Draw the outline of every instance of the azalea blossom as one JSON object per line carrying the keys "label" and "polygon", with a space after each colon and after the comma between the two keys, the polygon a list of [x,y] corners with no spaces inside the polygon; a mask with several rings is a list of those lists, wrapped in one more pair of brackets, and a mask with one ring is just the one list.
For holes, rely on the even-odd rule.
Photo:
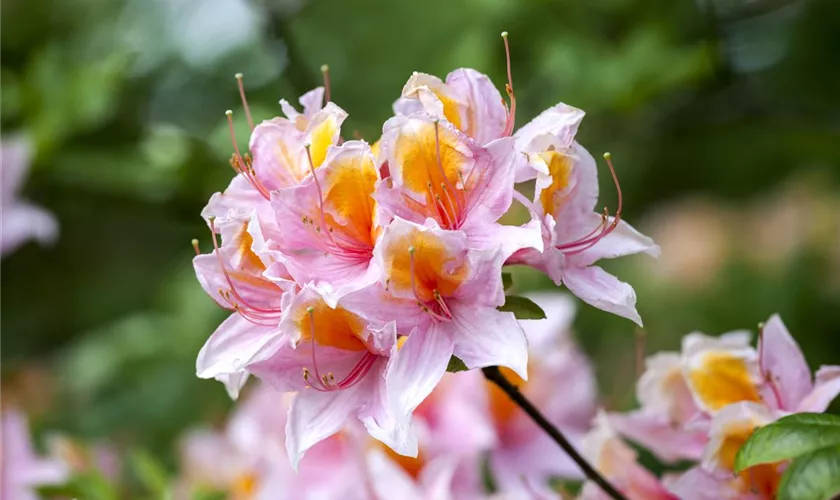
{"label": "azalea blossom", "polygon": [[380,184],[375,195],[384,219],[396,217],[422,224],[430,217],[443,229],[464,231],[472,248],[500,248],[504,258],[523,248],[543,249],[537,225],[521,227],[498,224],[498,220],[510,207],[513,198],[514,165],[514,143],[512,138],[501,138],[486,145],[481,145],[448,122],[421,111],[407,116],[397,115],[384,124],[379,154],[387,160],[390,176],[389,180]]}
{"label": "azalea blossom", "polygon": [[[660,250],[652,241],[621,220],[622,196],[615,173],[609,164],[618,191],[619,205],[614,216],[595,211],[598,197],[597,169],[593,157],[573,139],[585,112],[562,103],[548,109],[514,133],[515,107],[507,34],[503,34],[507,56],[508,82],[506,88],[511,99],[510,110],[506,107],[498,91],[487,76],[470,69],[460,69],[448,74],[445,82],[431,75],[416,73],[409,79],[394,107],[398,115],[417,116],[421,112],[449,124],[450,128],[465,135],[479,145],[491,148],[513,135],[515,155],[511,174],[517,183],[537,178],[533,204],[520,199],[532,212],[533,221],[518,230],[509,227],[506,232],[515,243],[510,249],[520,251],[508,262],[529,264],[547,273],[557,285],[564,284],[573,293],[591,305],[632,320],[641,325],[641,319],[635,309],[636,297],[633,288],[593,264],[603,258],[612,258],[644,252],[657,257]],[[436,206],[431,197],[436,196],[445,202],[445,193],[431,194],[425,207]],[[541,231],[542,243],[534,242],[532,230]],[[395,157],[386,154],[389,167],[393,172]],[[419,183],[414,192],[422,192],[423,188]],[[429,189],[437,189],[436,179]],[[520,197],[517,192],[507,191],[512,195]]]}
{"label": "azalea blossom", "polygon": [[725,334],[717,338],[694,332],[683,338],[682,353],[660,353],[648,359],[647,369],[637,384],[637,395],[642,405],[641,409],[625,414],[610,414],[610,421],[619,431],[648,448],[663,460],[700,459],[708,442],[709,429],[715,415],[735,403],[748,402],[761,405],[776,415],[799,412],[822,412],[840,391],[840,368],[833,366],[820,367],[813,379],[801,351],[778,315],[772,315],[762,327],[758,348],[751,347],[749,333],[742,331]]}
{"label": "azalea blossom", "polygon": [[2,424],[0,463],[0,490],[2,498],[21,500],[36,500],[38,496],[35,489],[40,486],[61,484],[69,478],[70,470],[67,464],[54,457],[39,457],[33,448],[26,418],[23,414],[14,409],[4,408],[0,420]]}
{"label": "azalea blossom", "polygon": [[0,239],[0,255],[8,255],[26,242],[33,239],[42,244],[52,243],[57,238],[58,228],[54,217],[43,209],[19,198],[18,194],[25,180],[31,159],[31,146],[26,138],[19,136],[4,139],[0,151],[2,159],[2,192],[0,192],[0,203],[2,203],[2,239]]}
{"label": "azalea blossom", "polygon": [[[202,214],[211,230],[213,250],[202,254],[196,241],[195,271],[208,295],[233,313],[208,340],[197,358],[197,375],[222,381],[235,398],[250,374],[294,395],[287,420],[285,445],[292,464],[296,466],[308,449],[359,420],[370,435],[405,457],[433,453],[423,437],[430,420],[412,416],[438,384],[454,356],[470,369],[500,365],[523,383],[527,380],[528,350],[526,337],[514,314],[497,310],[506,302],[500,276],[504,263],[525,262],[550,273],[560,272],[541,265],[545,244],[559,241],[546,231],[553,219],[536,217],[522,227],[499,224],[517,194],[513,187],[522,168],[531,147],[550,147],[540,134],[567,126],[569,120],[548,111],[514,137],[515,98],[509,81],[510,109],[487,78],[474,70],[456,70],[443,82],[419,73],[412,77],[377,143],[342,139],[340,128],[348,114],[330,100],[328,84],[301,97],[303,113],[281,100],[284,114],[255,126],[238,76],[245,111],[252,129],[247,153],[239,150],[229,112],[228,117],[234,151],[230,162],[236,174],[225,192],[214,194]],[[504,434],[508,453],[494,458],[500,463],[525,453],[519,446],[549,446],[517,418],[495,428],[495,439]],[[582,404],[567,415],[546,393],[547,382],[536,382],[530,387],[558,421],[580,435],[591,406]],[[588,372],[574,349],[545,346],[545,352],[569,360],[566,369],[538,361],[533,369],[566,377],[564,370],[575,365],[574,374]],[[628,227],[616,220],[595,218],[597,237],[573,248],[593,254],[588,243],[618,241]],[[531,468],[538,482],[567,466],[555,461],[555,469]],[[576,261],[570,257],[561,272],[573,274]],[[554,174],[547,169],[542,188],[550,188]],[[589,377],[583,375],[580,386],[588,391]],[[619,251],[604,245],[606,253]]]}
{"label": "azalea blossom", "polygon": [[285,258],[285,265],[297,282],[304,283],[311,281],[330,283],[336,290],[338,296],[373,283],[379,278],[378,269],[372,262],[372,252],[381,229],[373,195],[379,176],[370,147],[362,141],[347,141],[340,146],[331,148],[322,166],[298,186],[275,191],[272,197],[272,206],[278,227],[283,227],[277,235],[277,247]]}

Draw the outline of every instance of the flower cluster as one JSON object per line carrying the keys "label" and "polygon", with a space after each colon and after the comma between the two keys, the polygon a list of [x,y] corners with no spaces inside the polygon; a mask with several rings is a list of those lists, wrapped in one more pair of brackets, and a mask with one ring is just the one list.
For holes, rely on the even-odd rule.
{"label": "flower cluster", "polygon": [[[306,498],[339,499],[448,499],[530,498],[538,494],[553,498],[548,481],[553,478],[582,479],[581,473],[550,438],[477,370],[446,374],[415,412],[419,454],[414,459],[400,455],[370,436],[359,422],[350,420],[340,430],[312,447],[300,461],[296,474],[285,448],[286,411],[293,403],[293,396],[280,393],[264,383],[248,391],[223,430],[197,429],[186,435],[181,444],[181,475],[174,490],[176,499],[194,498],[197,493],[225,492],[230,499],[289,499]],[[547,319],[522,322],[529,339],[529,382],[519,382],[522,391],[544,410],[548,419],[568,434],[573,443],[578,447],[596,411],[595,381],[592,369],[573,342],[569,329],[574,311],[573,303],[566,295],[528,295],[546,311]],[[489,493],[485,478],[489,472],[496,494]]]}
{"label": "flower cluster", "polygon": [[[801,351],[778,316],[774,315],[761,327],[757,348],[751,347],[749,332],[735,331],[716,338],[693,332],[683,338],[681,352],[660,352],[648,358],[645,371],[637,383],[637,396],[642,408],[626,413],[601,413],[596,420],[596,427],[584,441],[584,448],[593,462],[619,488],[631,498],[699,500],[726,499],[749,500],[775,500],[785,463],[761,464],[735,474],[735,455],[756,429],[792,413],[822,413],[840,391],[840,366],[822,366],[813,377]],[[634,452],[618,438],[620,434],[646,448],[664,463],[686,460],[698,463],[681,474],[667,475],[661,481],[637,463]],[[593,499],[605,498],[593,484],[584,488],[584,498]]]}
{"label": "flower cluster", "polygon": [[[234,397],[251,374],[284,392],[295,393],[288,410],[285,444],[293,467],[308,449],[340,431],[349,420],[359,419],[369,434],[403,456],[418,455],[418,427],[411,417],[439,382],[454,356],[469,369],[499,365],[524,381],[528,379],[528,340],[513,313],[498,310],[506,302],[501,273],[505,264],[525,264],[540,270],[589,304],[640,323],[632,288],[593,264],[600,259],[642,252],[656,255],[659,248],[621,219],[621,193],[614,170],[606,157],[619,196],[616,214],[596,211],[598,186],[595,160],[574,138],[584,112],[562,103],[548,109],[515,132],[515,105],[507,37],[503,34],[508,60],[508,106],[488,77],[472,69],[457,69],[443,80],[421,73],[412,74],[394,105],[394,116],[384,123],[381,138],[372,144],[343,138],[341,128],[348,114],[331,100],[328,84],[301,97],[302,113],[285,101],[279,101],[285,115],[252,126],[248,152],[240,153],[228,111],[234,150],[230,163],[237,174],[225,191],[214,195],[202,213],[213,233],[213,250],[194,259],[198,280],[215,301],[233,313],[206,342],[197,359],[197,375],[222,381]],[[527,207],[532,219],[521,227],[499,223],[515,199]],[[515,189],[516,182],[533,181],[534,195],[530,200]],[[248,122],[253,122],[242,92]]]}

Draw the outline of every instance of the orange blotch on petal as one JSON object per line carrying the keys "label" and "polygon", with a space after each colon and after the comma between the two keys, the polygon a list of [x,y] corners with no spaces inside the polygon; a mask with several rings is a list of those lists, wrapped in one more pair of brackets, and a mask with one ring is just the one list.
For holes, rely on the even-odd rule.
{"label": "orange blotch on petal", "polygon": [[760,401],[758,390],[745,361],[735,356],[724,353],[709,353],[704,356],[700,366],[689,371],[688,378],[694,393],[710,410],[716,411],[732,403],[743,401]]}
{"label": "orange blotch on petal", "polygon": [[459,255],[453,255],[435,235],[428,232],[415,231],[407,235],[396,239],[385,249],[386,264],[386,273],[389,277],[389,286],[401,291],[412,291],[412,256],[409,249],[413,248],[413,279],[418,298],[425,302],[433,301],[435,289],[443,298],[452,296],[468,275],[468,266]]}
{"label": "orange blotch on petal", "polygon": [[329,146],[334,144],[338,130],[338,126],[334,117],[330,116],[312,130],[310,142],[311,146],[310,152],[312,157],[313,166],[317,168],[322,165],[326,157]]}
{"label": "orange blotch on petal", "polygon": [[331,308],[322,300],[318,300],[308,305],[314,309],[311,314],[307,311],[307,307],[302,307],[298,315],[298,325],[301,336],[300,343],[311,342],[314,322],[314,329],[315,341],[318,345],[350,351],[360,351],[368,349],[363,340],[365,332],[365,324],[359,317],[340,307]]}
{"label": "orange blotch on petal", "polygon": [[327,178],[325,204],[331,212],[344,221],[343,225],[338,226],[350,237],[372,248],[376,238],[378,228],[374,224],[376,205],[372,195],[378,178],[375,166],[371,157],[365,154],[346,158],[340,158],[330,164],[331,171]]}
{"label": "orange blotch on petal", "polygon": [[[444,227],[451,227],[460,216],[460,212],[465,203],[463,189],[458,189],[467,173],[468,165],[471,159],[464,151],[455,132],[441,123],[436,127],[434,123],[421,122],[410,132],[405,132],[399,136],[394,146],[395,160],[401,171],[403,185],[412,192],[422,194],[426,199],[426,207],[430,214]],[[436,140],[435,128],[438,128],[438,140]],[[440,157],[438,157],[438,144],[439,143]]]}
{"label": "orange blotch on petal", "polygon": [[572,157],[563,153],[555,151],[549,151],[538,154],[546,164],[552,179],[551,185],[544,189],[540,194],[540,202],[545,214],[553,214],[558,206],[562,204],[564,199],[568,194],[568,189],[570,184],[571,176],[574,166],[574,162]]}

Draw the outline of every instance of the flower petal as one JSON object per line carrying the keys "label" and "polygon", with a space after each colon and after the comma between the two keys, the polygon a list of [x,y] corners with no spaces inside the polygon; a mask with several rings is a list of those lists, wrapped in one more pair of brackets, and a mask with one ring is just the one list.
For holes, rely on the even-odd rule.
{"label": "flower petal", "polygon": [[305,390],[297,393],[291,403],[286,428],[286,447],[290,462],[295,469],[306,451],[316,444],[341,430],[355,414],[369,402],[375,381],[379,374],[372,369],[363,381],[349,388],[328,392],[321,392],[314,390]]}
{"label": "flower petal", "polygon": [[795,411],[801,401],[813,388],[811,373],[803,354],[797,343],[793,339],[779,316],[774,313],[764,325],[758,342],[759,366],[767,384],[773,388],[772,396],[764,399],[778,405],[778,409],[790,411]]}
{"label": "flower petal", "polygon": [[822,366],[816,373],[815,381],[813,389],[800,402],[796,412],[824,412],[832,401],[835,399],[840,391],[840,366]]}
{"label": "flower petal", "polygon": [[636,309],[636,296],[632,287],[628,284],[620,281],[614,276],[597,266],[588,267],[567,267],[563,272],[563,282],[572,293],[585,302],[597,308],[631,320],[642,327],[642,321]]}
{"label": "flower petal", "polygon": [[695,429],[689,429],[676,425],[668,419],[666,415],[642,409],[624,414],[609,414],[609,422],[618,432],[652,452],[658,458],[666,462],[675,462],[679,460],[699,460],[702,455],[704,447],[707,441],[707,430],[701,428]]}
{"label": "flower petal", "polygon": [[495,139],[502,137],[507,119],[507,113],[500,93],[487,76],[472,69],[466,68],[461,68],[453,71],[446,77],[446,86],[462,101],[466,103],[466,107],[461,128],[466,133],[481,144],[486,144]]}
{"label": "flower petal", "polygon": [[255,325],[237,313],[233,313],[215,331],[200,350],[196,362],[196,373],[199,378],[216,378],[230,384],[229,391],[238,386],[242,378],[228,376],[242,373],[250,362],[270,344],[274,341],[278,333],[277,327]]}
{"label": "flower petal", "polygon": [[524,332],[512,313],[499,311],[491,307],[479,307],[469,304],[452,305],[453,319],[446,327],[450,329],[455,345],[454,353],[470,369],[491,366],[503,366],[511,369],[524,380],[527,380],[528,349]]}
{"label": "flower petal", "polygon": [[[544,111],[530,122],[519,129],[514,135],[516,142],[516,151],[521,152],[539,152],[546,151],[552,146],[556,149],[565,149],[571,146],[579,125],[585,114],[582,110],[567,105],[563,103],[558,104]],[[515,177],[517,183],[526,181],[535,178],[538,171],[527,168],[527,162],[518,163]]]}

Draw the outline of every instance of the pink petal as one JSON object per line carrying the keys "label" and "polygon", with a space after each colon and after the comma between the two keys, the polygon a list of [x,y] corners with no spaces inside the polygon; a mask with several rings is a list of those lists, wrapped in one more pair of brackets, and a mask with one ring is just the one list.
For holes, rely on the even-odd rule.
{"label": "pink petal", "polygon": [[52,244],[58,236],[58,225],[53,215],[41,208],[28,203],[19,201],[15,202],[4,198],[2,210],[2,235],[0,239],[0,254],[5,255],[15,250],[28,240],[34,240],[42,244]]}
{"label": "pink petal", "polygon": [[199,378],[215,378],[225,383],[230,393],[237,394],[247,374],[242,375],[248,364],[276,340],[277,328],[255,325],[238,314],[234,313],[220,325],[203,346],[198,355],[196,362],[196,373]]}
{"label": "pink petal", "polygon": [[368,452],[366,460],[370,474],[372,488],[376,494],[376,498],[397,498],[409,500],[427,500],[420,489],[415,483],[413,478],[406,473],[402,468],[380,451],[375,449]]}
{"label": "pink petal", "polygon": [[425,330],[415,330],[408,337],[406,342],[390,360],[385,374],[388,397],[398,418],[408,419],[420,403],[428,396],[438,383],[445,372],[454,350],[454,343],[450,333],[444,329],[440,323],[436,323]]}
{"label": "pink petal", "polygon": [[483,307],[461,303],[452,305],[453,320],[444,326],[450,331],[455,343],[454,353],[470,369],[491,366],[503,366],[511,369],[524,380],[527,380],[528,349],[524,332],[512,313],[499,311],[492,307]]}
{"label": "pink petal", "polygon": [[822,366],[816,373],[813,389],[800,401],[796,411],[799,412],[824,412],[827,408],[840,392],[840,366]]}
{"label": "pink petal", "polygon": [[[557,149],[563,149],[571,146],[579,125],[585,115],[583,111],[565,104],[559,103],[553,107],[549,108],[518,130],[515,134],[517,151],[528,152],[539,152],[547,150],[549,146],[553,146]],[[519,166],[516,173],[516,183],[532,179],[536,176],[536,171],[530,171]]]}
{"label": "pink petal", "polygon": [[381,377],[381,368],[375,368],[359,383],[346,389],[329,392],[321,392],[314,390],[304,390],[297,393],[292,402],[289,412],[286,428],[286,447],[290,462],[295,469],[306,451],[319,442],[333,435],[343,428],[364,406],[370,403],[377,377]]}
{"label": "pink petal", "polygon": [[[622,219],[611,233],[596,243],[593,247],[569,258],[579,266],[591,265],[601,259],[608,259],[640,253],[646,253],[653,257],[658,257],[661,252],[659,248],[652,239],[640,233]],[[591,219],[593,223],[592,227],[596,226],[600,219],[600,215],[593,213]],[[614,218],[610,217],[607,223],[611,225]]]}
{"label": "pink petal", "polygon": [[642,321],[635,307],[636,301],[636,296],[632,287],[626,283],[622,282],[598,266],[580,267],[567,267],[563,273],[563,282],[570,291],[585,302],[597,308],[631,320],[642,327]]}
{"label": "pink petal", "polygon": [[610,424],[620,433],[650,451],[660,459],[667,462],[674,462],[680,460],[699,460],[702,455],[704,447],[707,441],[707,432],[703,429],[692,430],[680,426],[669,421],[666,415],[651,412],[644,410],[638,410],[623,414],[614,413],[609,415]]}
{"label": "pink petal", "polygon": [[763,328],[758,342],[759,364],[761,371],[772,391],[773,396],[766,399],[772,403],[776,403],[779,409],[790,411],[795,411],[800,402],[813,388],[811,372],[801,350],[778,315],[774,314],[768,319]]}
{"label": "pink petal", "polygon": [[462,68],[453,71],[446,77],[446,85],[460,100],[467,103],[466,114],[466,122],[462,127],[467,134],[483,145],[503,135],[507,118],[507,114],[500,93],[487,76],[472,69]]}
{"label": "pink petal", "polygon": [[761,500],[758,495],[743,491],[743,485],[730,475],[716,475],[697,466],[690,469],[678,477],[669,479],[666,484],[668,490],[682,500]]}

